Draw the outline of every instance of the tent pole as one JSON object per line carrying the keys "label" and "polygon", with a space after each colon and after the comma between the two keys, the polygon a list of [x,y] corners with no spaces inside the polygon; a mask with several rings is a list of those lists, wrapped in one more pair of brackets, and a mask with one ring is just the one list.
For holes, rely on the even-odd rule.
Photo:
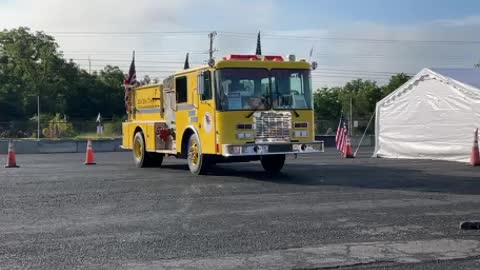
{"label": "tent pole", "polygon": [[354,151],[354,156],[356,156],[362,143],[368,129],[376,113],[376,110],[372,115],[368,123],[366,128],[360,141],[355,152]]}

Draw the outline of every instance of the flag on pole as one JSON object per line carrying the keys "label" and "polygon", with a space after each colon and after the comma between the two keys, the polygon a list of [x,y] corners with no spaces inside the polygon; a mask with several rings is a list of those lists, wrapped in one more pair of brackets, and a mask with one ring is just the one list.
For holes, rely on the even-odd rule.
{"label": "flag on pole", "polygon": [[184,64],[184,69],[188,69],[190,68],[189,59],[189,53],[187,53],[186,56]]}
{"label": "flag on pole", "polygon": [[127,73],[126,78],[124,81],[125,93],[124,97],[125,103],[125,108],[127,113],[131,112],[130,111],[130,95],[131,89],[137,82],[136,76],[135,59],[135,51],[133,51],[133,55],[132,62],[131,62],[128,74]]}
{"label": "flag on pole", "polygon": [[342,113],[337,130],[336,137],[336,144],[337,150],[338,150],[343,153],[344,150],[347,143],[348,131],[348,127],[343,115]]}
{"label": "flag on pole", "polygon": [[256,55],[262,55],[261,46],[261,41],[260,30],[258,33],[257,40]]}
{"label": "flag on pole", "polygon": [[135,51],[133,51],[133,56],[131,64],[129,70],[129,72],[127,76],[126,83],[128,85],[132,85],[136,83],[137,82],[136,77],[135,59]]}

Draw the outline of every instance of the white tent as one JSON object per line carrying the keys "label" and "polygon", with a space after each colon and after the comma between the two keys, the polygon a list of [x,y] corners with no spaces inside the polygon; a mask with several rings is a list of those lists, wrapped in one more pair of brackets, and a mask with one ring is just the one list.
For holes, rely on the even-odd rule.
{"label": "white tent", "polygon": [[431,159],[468,162],[473,144],[473,133],[475,128],[480,128],[480,69],[424,69],[405,84],[376,104],[376,139],[375,156],[389,158],[426,159]]}

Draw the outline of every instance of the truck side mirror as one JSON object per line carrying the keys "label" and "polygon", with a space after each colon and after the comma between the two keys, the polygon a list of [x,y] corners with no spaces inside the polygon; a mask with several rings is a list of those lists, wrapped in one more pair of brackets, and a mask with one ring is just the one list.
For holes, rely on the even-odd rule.
{"label": "truck side mirror", "polygon": [[203,95],[205,91],[204,82],[204,77],[202,72],[201,71],[198,75],[197,79],[198,81],[197,86],[197,90],[199,94],[199,95]]}

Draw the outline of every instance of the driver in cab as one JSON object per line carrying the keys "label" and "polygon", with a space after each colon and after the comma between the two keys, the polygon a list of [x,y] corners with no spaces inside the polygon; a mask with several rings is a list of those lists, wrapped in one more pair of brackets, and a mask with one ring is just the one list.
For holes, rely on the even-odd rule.
{"label": "driver in cab", "polygon": [[[266,109],[265,99],[264,98],[260,92],[261,91],[255,91],[253,96],[250,96],[245,103],[243,107],[243,109],[260,110],[262,110]],[[249,86],[247,84],[246,89],[249,92],[251,92],[251,90]]]}

